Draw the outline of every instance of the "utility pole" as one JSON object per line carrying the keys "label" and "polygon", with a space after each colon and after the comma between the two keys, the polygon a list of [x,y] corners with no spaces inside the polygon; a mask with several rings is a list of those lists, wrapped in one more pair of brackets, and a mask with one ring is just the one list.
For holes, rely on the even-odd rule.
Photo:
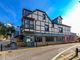
{"label": "utility pole", "polygon": [[0,46],[0,51],[3,51],[3,45],[2,40]]}
{"label": "utility pole", "polygon": [[76,55],[75,55],[77,58],[78,54],[78,48],[76,48]]}

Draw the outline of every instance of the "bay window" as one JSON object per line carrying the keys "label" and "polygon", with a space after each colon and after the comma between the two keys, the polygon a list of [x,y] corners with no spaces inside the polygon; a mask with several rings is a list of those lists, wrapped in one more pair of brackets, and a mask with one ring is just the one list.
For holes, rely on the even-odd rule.
{"label": "bay window", "polygon": [[25,28],[30,29],[34,29],[34,21],[32,20],[25,20]]}

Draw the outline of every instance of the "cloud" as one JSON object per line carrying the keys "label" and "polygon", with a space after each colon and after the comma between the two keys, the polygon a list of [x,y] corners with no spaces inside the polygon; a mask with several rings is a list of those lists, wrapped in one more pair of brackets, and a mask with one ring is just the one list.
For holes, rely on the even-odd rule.
{"label": "cloud", "polygon": [[73,32],[80,33],[80,27],[79,29],[80,25],[80,3],[77,3],[73,8],[69,10],[65,16],[63,16],[63,23],[68,25],[72,26],[71,31]]}

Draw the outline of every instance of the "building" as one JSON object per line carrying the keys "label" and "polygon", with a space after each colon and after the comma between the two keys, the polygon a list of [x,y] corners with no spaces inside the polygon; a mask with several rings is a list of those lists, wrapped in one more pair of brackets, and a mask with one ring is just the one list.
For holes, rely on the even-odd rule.
{"label": "building", "polygon": [[63,32],[64,36],[64,42],[75,42],[77,36],[76,33],[72,33],[71,31],[71,27],[67,25],[62,24],[62,19],[64,19],[60,16],[59,16],[53,20],[52,19],[53,26],[54,24],[54,28],[55,30],[56,28],[55,33],[61,34],[60,33],[62,34]]}
{"label": "building", "polygon": [[46,12],[36,9],[37,10],[32,11],[25,9],[23,9],[22,25],[22,32],[25,37],[26,35],[25,39],[26,45],[29,46],[38,46],[50,44],[61,43],[70,42],[65,38],[69,37],[70,41],[72,41],[70,37],[71,35],[71,30],[70,32],[71,28],[71,27],[67,25],[62,24],[62,19],[64,19],[60,16],[59,16],[53,20],[51,20],[47,14],[46,13]]}

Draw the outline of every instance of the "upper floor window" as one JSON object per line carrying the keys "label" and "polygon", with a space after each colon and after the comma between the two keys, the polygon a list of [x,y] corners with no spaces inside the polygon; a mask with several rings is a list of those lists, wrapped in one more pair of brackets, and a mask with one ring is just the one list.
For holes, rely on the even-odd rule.
{"label": "upper floor window", "polygon": [[49,25],[45,25],[45,31],[49,31]]}
{"label": "upper floor window", "polygon": [[34,21],[32,20],[25,20],[25,28],[32,29],[34,29]]}
{"label": "upper floor window", "polygon": [[30,20],[25,20],[25,24],[30,24]]}
{"label": "upper floor window", "polygon": [[63,33],[63,28],[61,27],[59,27],[59,33]]}
{"label": "upper floor window", "polygon": [[46,15],[44,13],[43,15],[43,20],[47,19],[46,18]]}

